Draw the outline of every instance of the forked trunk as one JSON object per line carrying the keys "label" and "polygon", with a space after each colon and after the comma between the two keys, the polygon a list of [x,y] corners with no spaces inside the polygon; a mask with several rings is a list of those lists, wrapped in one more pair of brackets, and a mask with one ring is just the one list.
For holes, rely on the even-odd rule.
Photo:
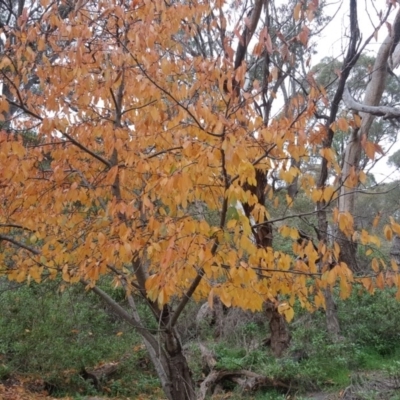
{"label": "forked trunk", "polygon": [[[133,297],[128,294],[128,301],[132,311],[132,315],[130,314],[110,296],[99,287],[95,286],[91,290],[103,300],[113,311],[117,315],[133,326],[142,338],[148,351],[149,356],[159,378],[164,392],[168,400],[195,400],[195,390],[194,383],[191,377],[191,372],[185,356],[184,356],[179,338],[175,328],[168,325],[170,314],[167,306],[160,314],[162,322],[165,322],[165,329],[158,339],[143,325],[136,307]],[[88,282],[81,280],[84,287],[88,287]]]}

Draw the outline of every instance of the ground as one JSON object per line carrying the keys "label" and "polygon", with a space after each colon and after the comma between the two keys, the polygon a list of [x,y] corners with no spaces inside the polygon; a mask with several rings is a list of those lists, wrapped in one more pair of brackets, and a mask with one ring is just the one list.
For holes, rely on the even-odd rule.
{"label": "ground", "polygon": [[[366,373],[359,373],[352,376],[351,384],[346,388],[333,392],[322,392],[299,395],[278,395],[277,400],[281,400],[285,399],[290,400],[400,400],[400,379],[397,377],[389,377],[379,372],[370,372]],[[48,395],[43,386],[43,382],[39,379],[9,378],[0,385],[0,399],[5,400],[56,400],[55,398]],[[132,400],[127,397],[112,398],[99,396],[79,396],[77,397],[64,397],[58,400]],[[237,394],[224,393],[224,394],[215,396],[215,400],[220,399],[238,399]],[[253,399],[262,400],[275,400],[273,397],[266,393],[265,396],[256,395]],[[145,395],[141,398],[137,398],[134,400],[146,400],[150,398]],[[245,396],[244,399],[251,399],[252,397]]]}

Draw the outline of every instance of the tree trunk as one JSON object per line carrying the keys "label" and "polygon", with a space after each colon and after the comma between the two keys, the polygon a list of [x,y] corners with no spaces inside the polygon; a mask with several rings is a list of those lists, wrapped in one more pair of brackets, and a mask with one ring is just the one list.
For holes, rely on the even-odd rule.
{"label": "tree trunk", "polygon": [[391,249],[390,251],[390,255],[394,260],[399,267],[400,265],[400,237],[397,235],[396,234],[393,238]]}
{"label": "tree trunk", "polygon": [[[357,179],[352,179],[353,172],[358,172],[362,149],[361,141],[367,138],[375,116],[371,114],[360,112],[362,120],[360,128],[353,129],[345,150],[342,168],[342,176],[339,200],[339,213],[349,212],[354,215],[354,206],[356,193],[355,190],[359,183]],[[386,38],[380,47],[377,55],[371,75],[371,79],[366,90],[363,105],[372,106],[378,106],[380,102],[385,86],[386,79],[388,71],[388,63],[398,43],[400,34],[400,11],[398,11],[394,22],[392,26],[391,34]],[[339,232],[338,239],[341,249],[340,259],[346,263],[353,272],[360,272],[356,260],[356,245],[350,237],[346,237],[343,232]]]}
{"label": "tree trunk", "polygon": [[271,350],[275,357],[281,357],[285,351],[289,346],[291,338],[287,324],[284,316],[279,313],[276,305],[269,301],[266,306],[266,314],[269,321],[270,333],[270,344]]}
{"label": "tree trunk", "polygon": [[[347,51],[341,71],[338,83],[338,87],[335,94],[330,108],[329,117],[326,123],[327,134],[322,146],[327,149],[332,147],[334,132],[332,129],[332,123],[336,120],[339,108],[339,104],[342,98],[346,82],[352,69],[361,54],[357,51],[360,39],[360,32],[358,24],[357,7],[357,0],[350,0],[350,30],[351,34]],[[328,233],[328,221],[326,213],[326,202],[325,200],[317,202],[318,232],[318,238],[320,242],[327,244],[329,240]],[[334,327],[333,321],[337,321],[336,308],[333,301],[332,294],[324,292],[327,316],[327,324],[329,322],[328,330]],[[317,184],[318,188],[323,189],[326,185],[329,174],[328,161],[326,158],[322,158],[321,168]],[[339,329],[338,323],[335,329]]]}
{"label": "tree trunk", "polygon": [[[129,303],[133,314],[132,316],[103,290],[96,286],[90,289],[101,298],[113,311],[117,315],[133,326],[143,339],[154,367],[159,378],[164,392],[168,400],[195,400],[195,388],[194,383],[191,377],[191,372],[186,359],[183,353],[180,341],[177,333],[174,327],[165,330],[160,336],[159,340],[144,327],[141,321],[132,297],[128,296]],[[166,327],[170,316],[168,309],[161,311],[161,323]],[[81,279],[82,283],[86,288],[89,284]]]}
{"label": "tree trunk", "polygon": [[192,379],[192,375],[181,347],[180,341],[174,329],[166,333],[164,339],[166,352],[169,354],[168,362],[170,387],[170,395],[172,400],[196,400],[194,384]]}
{"label": "tree trunk", "polygon": [[[267,316],[269,321],[269,325],[271,338],[271,350],[276,357],[280,357],[284,351],[290,346],[290,336],[285,318],[279,313],[276,306],[273,302],[267,301],[266,304]],[[267,176],[265,172],[256,168],[256,185],[244,184],[244,190],[248,190],[257,197],[258,203],[263,206],[265,205],[265,189],[267,185]],[[265,248],[272,247],[273,233],[271,225],[267,223],[265,225],[261,225],[253,230],[253,236],[256,243],[259,248]],[[243,207],[246,216],[251,220],[254,206],[244,202]]]}
{"label": "tree trunk", "polygon": [[330,287],[324,291],[325,303],[326,322],[327,330],[331,338],[335,341],[339,338],[340,332],[340,326],[337,315],[337,307]]}

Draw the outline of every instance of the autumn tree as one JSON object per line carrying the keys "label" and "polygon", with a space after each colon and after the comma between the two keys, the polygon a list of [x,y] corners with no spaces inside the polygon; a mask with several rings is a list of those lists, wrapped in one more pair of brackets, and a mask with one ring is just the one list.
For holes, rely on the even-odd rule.
{"label": "autumn tree", "polygon": [[[256,311],[268,304],[272,330],[276,329],[277,352],[286,349],[288,338],[282,334],[284,316],[290,322],[296,299],[310,311],[325,306],[326,293],[338,280],[343,298],[348,296],[355,278],[349,266],[340,257],[340,243],[327,240],[328,219],[349,238],[354,232],[351,214],[334,208],[339,186],[328,177],[340,176],[340,167],[331,147],[336,128],[344,124],[337,114],[347,78],[355,63],[358,38],[353,36],[339,78],[339,87],[332,100],[324,87],[315,81],[310,66],[298,57],[312,57],[312,32],[322,11],[318,0],[292,3],[280,12],[274,0],[253,2],[116,0],[110,1],[20,1],[17,8],[2,0],[2,36],[6,38],[0,62],[3,91],[0,104],[4,130],[0,134],[0,183],[1,187],[0,236],[2,274],[18,282],[60,278],[66,283],[77,284],[96,293],[141,334],[168,399],[195,399],[195,389],[175,325],[189,301],[207,299],[211,307],[216,296],[225,305]],[[297,196],[286,196],[288,213],[273,219],[265,199],[276,202],[277,178],[286,186],[296,181],[296,189],[318,206],[312,212],[298,215],[289,212]],[[127,311],[96,284],[102,275],[110,275],[116,285],[124,286],[131,310]],[[395,271],[384,270],[374,259],[376,276],[360,278],[366,287],[399,284]],[[310,214],[318,215],[317,238],[302,237],[293,222]],[[159,326],[155,333],[139,318],[133,294],[142,296]],[[292,245],[291,255],[274,248],[273,236],[277,229]],[[320,159],[320,177],[299,167],[309,156]],[[320,103],[330,110],[324,124],[314,123]],[[211,220],[193,211],[200,205],[219,217]],[[377,241],[364,230],[358,234],[364,243]],[[287,103],[281,111],[277,100],[282,93]],[[390,229],[400,231],[400,226],[393,221]],[[296,83],[302,91],[290,90]],[[351,12],[352,25],[358,20]],[[345,123],[357,124],[358,118]]]}

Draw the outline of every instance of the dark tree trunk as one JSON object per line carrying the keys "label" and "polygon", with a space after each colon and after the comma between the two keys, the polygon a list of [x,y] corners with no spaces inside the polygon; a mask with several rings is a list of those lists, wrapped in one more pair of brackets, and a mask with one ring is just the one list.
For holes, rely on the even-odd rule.
{"label": "dark tree trunk", "polygon": [[271,350],[275,357],[281,357],[285,351],[289,346],[291,338],[287,324],[284,316],[279,313],[277,307],[273,303],[269,302],[266,307],[266,314],[269,321],[270,333],[270,344]]}
{"label": "dark tree trunk", "polygon": [[172,331],[166,333],[164,338],[166,351],[169,357],[168,362],[167,360],[169,370],[170,390],[170,395],[173,400],[195,400],[195,389],[191,374],[186,358],[183,353],[180,341],[173,329]]}
{"label": "dark tree trunk", "polygon": [[[270,333],[271,337],[270,341],[272,353],[277,357],[280,357],[289,346],[291,337],[290,336],[285,318],[278,311],[274,303],[268,301],[266,303],[267,315],[269,322]],[[256,172],[256,179],[257,185],[244,185],[244,189],[249,191],[256,196],[259,204],[263,206],[265,205],[265,189],[267,185],[267,176],[265,171],[257,169]],[[272,226],[266,222],[264,225],[259,226],[253,230],[254,238],[258,247],[263,248],[273,247],[272,246],[273,235]],[[243,206],[246,216],[250,219],[254,206],[244,203]]]}
{"label": "dark tree trunk", "polygon": [[[195,388],[194,383],[191,377],[191,372],[186,359],[183,353],[181,344],[176,330],[174,326],[170,327],[168,323],[170,318],[169,306],[164,306],[163,310],[156,310],[155,303],[153,310],[157,311],[160,317],[161,327],[165,327],[163,332],[157,339],[142,323],[132,296],[128,296],[128,301],[134,315],[131,315],[109,295],[97,286],[90,289],[103,300],[113,311],[117,315],[133,326],[143,339],[154,367],[159,378],[164,392],[168,400],[195,400]],[[88,282],[81,280],[84,287],[88,287]]]}

